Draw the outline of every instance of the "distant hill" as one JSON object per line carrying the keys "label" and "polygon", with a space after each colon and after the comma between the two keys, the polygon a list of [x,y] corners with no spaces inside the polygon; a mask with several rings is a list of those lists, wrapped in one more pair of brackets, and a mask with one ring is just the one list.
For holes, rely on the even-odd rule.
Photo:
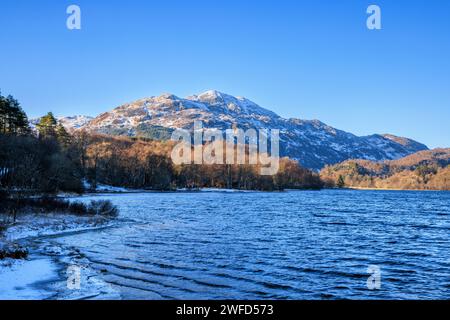
{"label": "distant hill", "polygon": [[395,142],[401,145],[407,149],[413,152],[417,152],[419,150],[427,150],[428,148],[427,146],[411,139],[410,139],[389,134],[383,134],[382,136],[385,138]]}
{"label": "distant hill", "polygon": [[202,120],[205,127],[224,129],[231,128],[235,125],[243,129],[255,128],[280,129],[280,150],[281,156],[287,156],[298,161],[305,167],[315,170],[319,170],[328,164],[334,164],[349,159],[356,158],[372,160],[386,160],[397,159],[421,150],[428,150],[427,146],[412,140],[391,135],[374,135],[361,137],[329,126],[317,120],[286,119],[267,109],[263,108],[248,99],[241,97],[236,97],[212,90],[185,98],[180,98],[172,94],[164,94],[158,97],[151,97],[138,100],[118,107],[111,111],[102,114],[93,119],[80,117],[62,118],[62,123],[70,129],[79,130],[81,129],[111,135],[136,136],[154,139],[169,139],[173,130],[178,128],[191,129],[195,120]]}
{"label": "distant hill", "polygon": [[321,172],[321,178],[326,181],[329,186],[338,186],[368,188],[405,189],[444,190],[450,190],[450,148],[446,149],[437,149],[418,152],[400,159],[396,160],[376,162],[365,160],[348,160],[338,164],[325,167]]}

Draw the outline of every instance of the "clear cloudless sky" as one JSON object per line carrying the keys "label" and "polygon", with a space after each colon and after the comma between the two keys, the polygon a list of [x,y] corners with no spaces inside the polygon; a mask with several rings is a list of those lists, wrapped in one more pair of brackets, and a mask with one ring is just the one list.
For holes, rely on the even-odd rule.
{"label": "clear cloudless sky", "polygon": [[[450,147],[450,1],[446,0],[307,0],[271,0],[133,0],[129,1],[73,0],[0,0],[0,89],[4,95],[13,94],[32,118],[51,110],[58,115],[96,115],[130,101],[167,92],[183,96],[214,89],[234,95],[244,96],[285,117],[320,120],[335,127],[360,135],[376,133],[391,133],[416,139],[432,147]],[[371,4],[380,5],[382,12],[382,30],[372,31],[366,28],[366,9]],[[81,7],[82,30],[71,31],[66,28],[66,7],[74,3]]]}

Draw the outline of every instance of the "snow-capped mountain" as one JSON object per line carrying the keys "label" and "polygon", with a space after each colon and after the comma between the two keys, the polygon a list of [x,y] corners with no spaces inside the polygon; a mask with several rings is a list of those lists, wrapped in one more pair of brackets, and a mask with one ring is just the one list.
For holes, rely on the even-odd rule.
{"label": "snow-capped mountain", "polygon": [[164,138],[170,137],[170,132],[177,128],[192,129],[195,120],[202,120],[204,127],[224,129],[236,126],[243,129],[254,128],[280,129],[280,151],[282,156],[288,156],[297,160],[306,167],[318,170],[329,164],[334,164],[349,159],[388,160],[397,159],[421,150],[428,150],[426,146],[410,139],[398,137],[391,135],[375,135],[360,137],[344,131],[333,128],[317,120],[285,119],[245,98],[233,96],[216,91],[208,91],[201,94],[182,98],[169,94],[142,99],[120,106],[109,112],[104,113],[93,119],[85,122],[81,121],[69,121],[74,117],[61,119],[62,123],[69,128],[80,129],[102,133],[135,136],[146,136]]}

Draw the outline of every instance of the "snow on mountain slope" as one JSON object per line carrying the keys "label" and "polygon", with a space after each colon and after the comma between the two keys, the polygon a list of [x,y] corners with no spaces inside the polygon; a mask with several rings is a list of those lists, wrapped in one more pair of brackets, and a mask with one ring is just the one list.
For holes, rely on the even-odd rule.
{"label": "snow on mountain slope", "polygon": [[76,115],[78,116],[63,117],[59,117],[58,119],[64,127],[71,129],[78,129],[87,125],[90,121],[94,119],[93,117],[88,116]]}
{"label": "snow on mountain slope", "polygon": [[233,96],[212,90],[198,95],[181,98],[171,94],[164,94],[160,96],[141,99],[121,106],[109,112],[104,113],[89,121],[65,121],[64,125],[69,127],[102,133],[135,136],[153,136],[156,131],[160,137],[170,137],[170,132],[177,128],[192,129],[194,121],[198,120],[203,121],[204,127],[224,129],[236,126],[243,129],[256,128],[280,129],[280,151],[282,156],[288,156],[297,160],[306,167],[317,170],[328,164],[334,164],[350,159],[384,160],[397,159],[421,150],[428,150],[426,146],[412,140],[389,135],[373,135],[365,137],[359,137],[347,132],[336,129],[316,120],[285,119],[245,98]]}

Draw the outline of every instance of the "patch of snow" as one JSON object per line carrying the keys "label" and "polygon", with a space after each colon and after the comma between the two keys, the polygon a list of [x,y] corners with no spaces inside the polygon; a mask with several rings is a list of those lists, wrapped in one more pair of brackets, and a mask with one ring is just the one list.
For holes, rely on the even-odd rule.
{"label": "patch of snow", "polygon": [[17,217],[16,223],[8,228],[4,234],[5,240],[11,242],[31,237],[55,235],[69,232],[91,230],[97,229],[108,225],[107,220],[103,217],[81,216],[77,216],[69,214],[22,214]]}
{"label": "patch of snow", "polygon": [[90,121],[94,119],[93,117],[80,115],[75,115],[77,116],[62,117],[58,117],[58,121],[65,127],[71,129],[79,129],[87,125]]}
{"label": "patch of snow", "polygon": [[50,258],[39,258],[41,259],[29,260],[14,260],[8,259],[0,263],[0,300],[40,300],[50,298],[52,294],[36,285],[40,282],[55,280],[58,276],[56,267]]}
{"label": "patch of snow", "polygon": [[[119,293],[103,280],[100,274],[92,268],[84,256],[72,248],[67,248],[56,242],[42,241],[46,237],[69,234],[73,232],[83,232],[113,226],[113,221],[99,217],[89,217],[64,214],[29,214],[19,215],[15,224],[7,229],[2,240],[27,244],[34,244],[27,260],[20,260],[6,259],[0,261],[0,300],[10,300],[73,299],[120,299]],[[73,265],[81,267],[80,290],[71,290],[67,288],[67,267]]]}
{"label": "patch of snow", "polygon": [[120,187],[109,186],[109,185],[98,184],[96,190],[98,192],[118,192],[116,193],[125,192],[129,192],[130,190],[126,188]]}
{"label": "patch of snow", "polygon": [[[129,188],[120,187],[116,187],[108,185],[102,184],[97,184],[97,186],[95,190],[96,192],[113,193],[123,193],[136,192],[140,192],[143,190],[127,189]],[[83,180],[83,183],[85,190],[92,190],[92,186],[87,180]]]}

